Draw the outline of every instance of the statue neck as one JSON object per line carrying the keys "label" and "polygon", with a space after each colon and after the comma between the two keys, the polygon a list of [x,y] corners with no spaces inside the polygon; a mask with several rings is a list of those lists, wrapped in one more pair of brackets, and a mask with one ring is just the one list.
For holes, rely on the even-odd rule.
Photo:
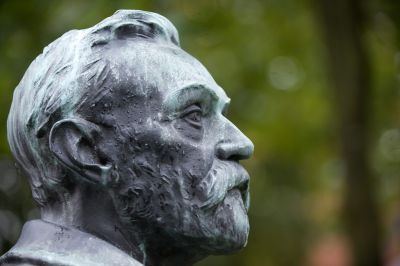
{"label": "statue neck", "polygon": [[55,202],[51,204],[46,208],[41,208],[41,218],[46,221],[56,224],[77,229],[84,232],[94,235],[114,245],[139,261],[143,259],[143,253],[138,246],[140,242],[135,232],[127,232],[116,211],[112,200],[108,192],[102,188],[93,189],[93,185],[87,185],[81,184],[73,189],[65,200],[61,202]]}
{"label": "statue neck", "polygon": [[187,250],[183,250],[176,249],[171,245],[171,241],[164,241],[160,242],[160,239],[167,239],[151,228],[139,225],[135,226],[127,226],[121,221],[120,217],[115,208],[114,203],[108,191],[100,188],[94,190],[92,185],[86,185],[79,184],[63,202],[54,202],[49,207],[41,209],[41,215],[43,220],[66,227],[70,227],[96,236],[106,241],[122,250],[135,259],[147,266],[170,265],[192,265],[199,260],[205,257],[191,252]]}

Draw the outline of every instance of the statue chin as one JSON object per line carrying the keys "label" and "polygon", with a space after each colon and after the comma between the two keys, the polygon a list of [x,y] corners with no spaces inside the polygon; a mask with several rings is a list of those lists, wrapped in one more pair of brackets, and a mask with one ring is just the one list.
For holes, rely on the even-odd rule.
{"label": "statue chin", "polygon": [[202,245],[202,247],[208,254],[219,255],[232,253],[241,250],[247,243],[249,232],[249,222],[247,212],[239,192],[232,190],[227,195],[223,201],[215,209],[210,211],[210,216],[202,220],[200,228],[201,228],[202,233],[207,237],[201,241],[206,245]]}
{"label": "statue chin", "polygon": [[228,253],[238,251],[246,246],[249,232],[249,222],[246,209],[244,205],[239,191],[231,190],[227,195],[225,199],[222,203],[217,209],[216,213],[215,220],[218,225],[220,238],[221,238],[216,248],[220,253]]}

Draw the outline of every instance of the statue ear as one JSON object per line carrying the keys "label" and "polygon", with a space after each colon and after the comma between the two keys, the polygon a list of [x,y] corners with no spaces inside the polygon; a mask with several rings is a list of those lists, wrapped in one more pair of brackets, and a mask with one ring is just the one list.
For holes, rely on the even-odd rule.
{"label": "statue ear", "polygon": [[109,182],[111,164],[102,164],[102,160],[99,156],[95,141],[95,136],[100,133],[100,128],[96,125],[88,121],[81,119],[65,119],[55,123],[50,131],[49,142],[49,147],[51,151],[61,163],[69,169],[90,181],[90,182],[104,185]]}

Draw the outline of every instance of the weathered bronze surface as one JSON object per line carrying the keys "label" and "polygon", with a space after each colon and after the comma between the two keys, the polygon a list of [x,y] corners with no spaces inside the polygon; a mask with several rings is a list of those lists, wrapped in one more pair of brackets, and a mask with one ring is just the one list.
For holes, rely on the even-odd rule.
{"label": "weathered bronze surface", "polygon": [[249,158],[253,152],[253,143],[225,117],[230,100],[201,63],[180,48],[177,30],[166,18],[154,13],[135,10],[121,10],[91,28],[69,31],[49,45],[31,64],[16,89],[8,119],[8,139],[15,159],[29,179],[34,199],[40,208],[41,219],[27,222],[16,245],[0,259],[0,265],[190,265],[211,254],[225,254],[239,250],[246,245],[249,231],[247,212],[249,204],[249,177],[238,161]]}

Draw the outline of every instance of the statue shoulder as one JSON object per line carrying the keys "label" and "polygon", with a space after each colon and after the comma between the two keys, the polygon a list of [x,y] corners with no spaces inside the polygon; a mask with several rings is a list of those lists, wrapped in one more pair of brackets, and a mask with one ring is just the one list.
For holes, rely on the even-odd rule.
{"label": "statue shoulder", "polygon": [[[51,263],[49,263],[43,260],[26,257],[19,255],[14,254],[11,252],[9,252],[0,257],[0,266],[51,266],[55,265]],[[59,265],[62,266],[64,265]]]}
{"label": "statue shoulder", "polygon": [[15,245],[5,254],[0,259],[0,266],[22,265],[27,266],[138,266],[142,265],[128,254],[107,242],[92,235],[73,228],[68,228],[40,220],[28,221],[24,226],[19,239]]}

